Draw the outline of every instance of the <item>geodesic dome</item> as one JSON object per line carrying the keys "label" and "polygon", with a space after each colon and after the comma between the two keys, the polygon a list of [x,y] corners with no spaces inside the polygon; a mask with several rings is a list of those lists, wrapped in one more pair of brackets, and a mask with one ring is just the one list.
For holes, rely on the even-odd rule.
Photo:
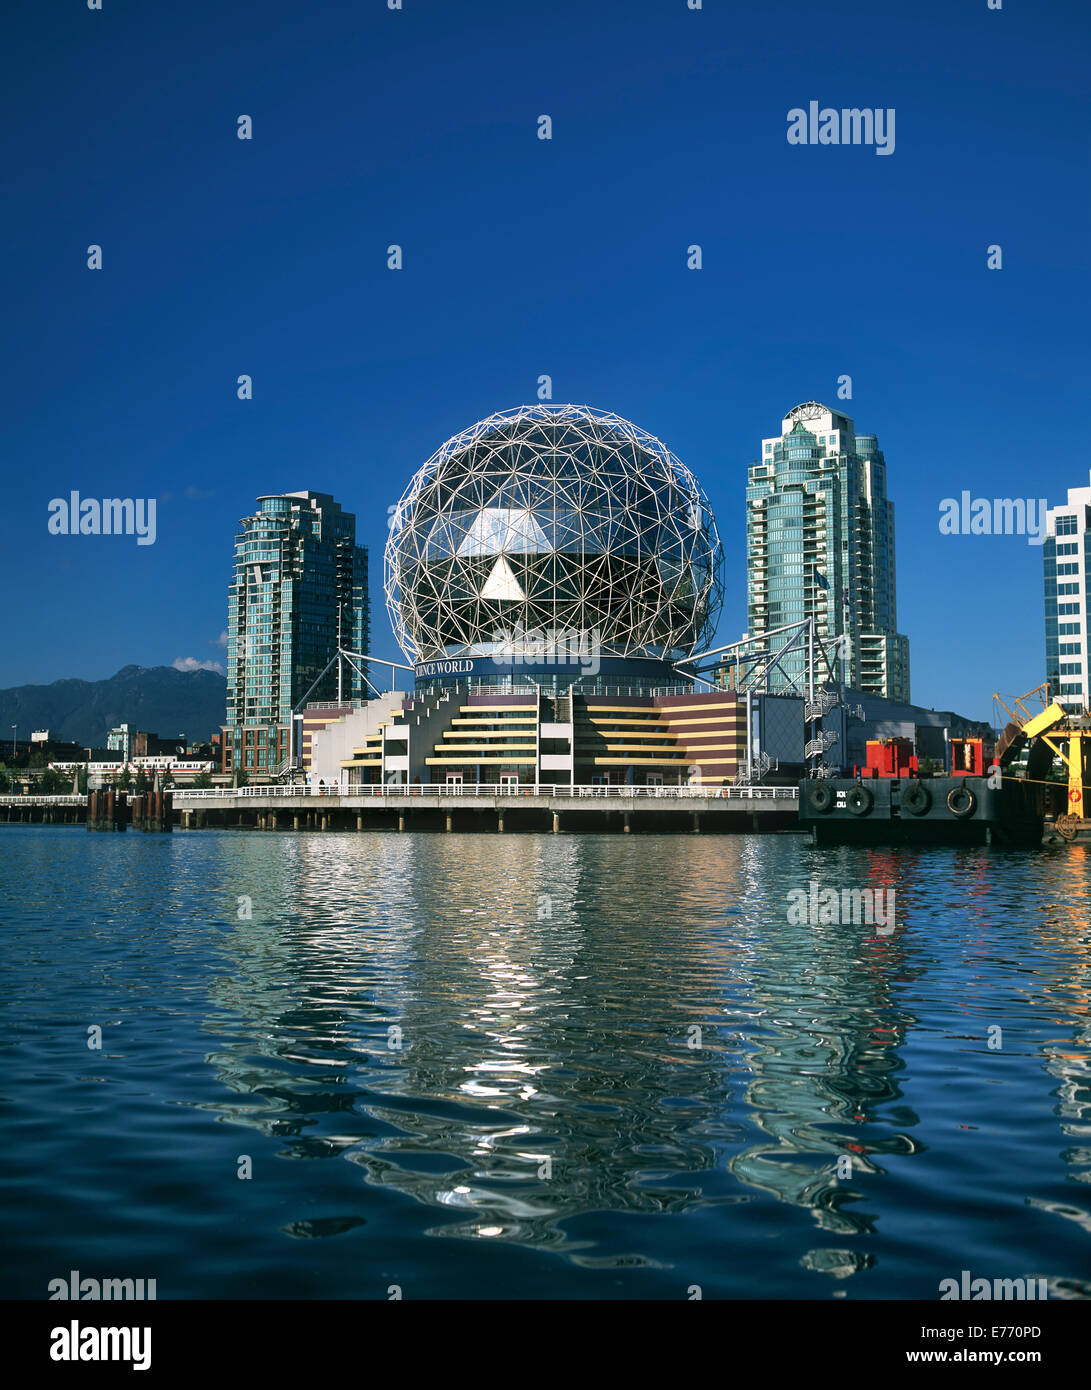
{"label": "geodesic dome", "polygon": [[393,627],[406,656],[418,661],[517,650],[525,637],[531,648],[560,634],[584,634],[601,652],[621,656],[675,657],[693,652],[713,631],[722,601],[721,547],[709,501],[691,473],[661,442],[617,415],[573,405],[533,405],[494,414],[448,441],[418,470],[392,514],[385,552],[385,596]]}

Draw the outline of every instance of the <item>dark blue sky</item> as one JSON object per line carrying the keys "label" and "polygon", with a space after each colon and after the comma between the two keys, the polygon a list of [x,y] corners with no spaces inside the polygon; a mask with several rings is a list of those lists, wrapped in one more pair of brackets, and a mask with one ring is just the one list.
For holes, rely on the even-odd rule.
{"label": "dark blue sky", "polygon": [[[101,14],[74,0],[22,0],[3,13],[5,236],[3,627],[0,684],[110,675],[122,665],[220,660],[233,534],[257,494],[308,487],[331,492],[358,515],[358,536],[371,550],[373,651],[395,655],[380,590],[386,513],[417,466],[447,438],[486,414],[535,399],[539,374],[553,377],[554,398],[613,410],[659,436],[694,470],[710,495],[725,542],[727,591],[721,641],[745,629],[744,471],[790,406],[814,397],[836,406],[837,376],[851,373],[857,430],[878,433],[896,506],[900,628],[910,636],[914,700],[985,717],[993,689],[1021,692],[1043,679],[1041,551],[1019,537],[941,537],[938,504],[947,495],[1063,498],[1067,487],[1087,485],[1089,6],[1081,0],[1007,0],[998,13],[979,0],[802,3],[662,0],[406,0],[400,13],[380,1],[105,0]],[[48,535],[47,503],[69,493],[158,499],[158,542]],[[787,111],[814,99],[823,105],[896,109],[896,152],[787,144]],[[386,269],[387,244],[404,246],[405,270]],[[704,270],[684,268],[689,244],[703,246]],[[254,377],[254,400],[236,400],[239,374]],[[85,268],[90,243],[103,245],[104,270]],[[236,139],[238,114],[254,118],[254,140]],[[989,244],[1003,246],[1003,270],[985,269]],[[552,115],[554,140],[536,139],[539,114]]]}

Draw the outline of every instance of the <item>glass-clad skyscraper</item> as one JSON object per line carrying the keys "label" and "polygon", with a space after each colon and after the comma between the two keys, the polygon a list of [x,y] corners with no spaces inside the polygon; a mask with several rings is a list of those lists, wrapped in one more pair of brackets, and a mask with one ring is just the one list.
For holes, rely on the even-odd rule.
{"label": "glass-clad skyscraper", "polygon": [[1053,696],[1066,709],[1078,713],[1091,706],[1091,686],[1088,652],[1088,623],[1091,529],[1091,487],[1068,490],[1067,503],[1048,510],[1044,557],[1046,672]]}
{"label": "glass-clad skyscraper", "polygon": [[[274,773],[289,757],[293,710],[340,647],[366,653],[369,636],[366,550],[355,543],[355,515],[343,511],[331,495],[308,491],[260,497],[256,513],[241,520],[242,530],[236,538],[227,627],[227,704],[224,734],[224,771]],[[346,666],[341,693],[343,700],[366,698],[366,687],[359,673]],[[332,671],[310,697],[312,701],[337,696],[336,674]]]}
{"label": "glass-clad skyscraper", "polygon": [[[826,641],[843,636],[844,682],[856,689],[902,702],[910,699],[908,638],[897,632],[893,505],[886,497],[886,461],[873,434],[856,434],[852,419],[813,400],[795,407],[783,420],[780,435],[763,439],[762,457],[749,467],[746,497],[748,569],[748,636],[758,648],[770,631],[814,617],[817,635]],[[793,678],[802,681],[806,652],[789,652],[781,661],[787,674],[774,670],[770,677],[771,689],[785,688]]]}

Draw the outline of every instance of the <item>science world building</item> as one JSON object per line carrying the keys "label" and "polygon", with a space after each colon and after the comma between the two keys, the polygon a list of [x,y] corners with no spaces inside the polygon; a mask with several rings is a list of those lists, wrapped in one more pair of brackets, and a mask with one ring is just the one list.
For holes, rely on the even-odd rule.
{"label": "science world building", "polygon": [[690,471],[659,440],[614,414],[572,405],[534,405],[494,414],[448,441],[418,470],[393,512],[385,559],[385,593],[390,618],[401,648],[414,663],[418,691],[457,684],[494,694],[530,685],[548,692],[676,693],[692,687],[673,664],[696,650],[714,629],[722,601],[721,546],[707,498]]}
{"label": "science world building", "polygon": [[385,596],[393,629],[413,669],[413,690],[381,698],[347,719],[310,710],[307,745],[312,777],[335,778],[348,788],[370,784],[636,785],[723,784],[737,778],[745,744],[745,705],[735,692],[711,688],[690,675],[685,662],[712,640],[723,598],[721,545],[708,499],[690,470],[658,439],[616,415],[584,406],[541,404],[496,413],[448,441],[418,470],[393,510],[385,556]]}

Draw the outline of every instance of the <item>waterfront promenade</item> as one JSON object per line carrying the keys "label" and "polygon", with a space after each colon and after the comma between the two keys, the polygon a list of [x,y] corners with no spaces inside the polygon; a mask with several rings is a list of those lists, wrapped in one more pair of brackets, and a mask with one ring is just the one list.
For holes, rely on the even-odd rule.
{"label": "waterfront promenade", "polygon": [[[798,826],[798,793],[795,787],[607,786],[560,786],[547,784],[501,787],[492,784],[429,784],[361,787],[253,786],[242,788],[176,789],[171,793],[171,823],[186,830],[218,827],[265,830],[360,830],[371,829],[468,831],[638,831],[743,832],[791,830]],[[0,796],[0,823],[60,823],[87,820],[87,796]],[[118,828],[127,822],[125,797],[118,796],[116,812]]]}
{"label": "waterfront promenade", "polygon": [[412,786],[326,787],[250,787],[234,789],[188,789],[174,792],[174,806],[179,825],[186,829],[228,824],[258,829],[426,829],[490,831],[639,830],[752,831],[794,828],[798,821],[798,795],[795,787],[713,787],[561,786],[546,784],[500,787],[494,784],[428,784]]}

